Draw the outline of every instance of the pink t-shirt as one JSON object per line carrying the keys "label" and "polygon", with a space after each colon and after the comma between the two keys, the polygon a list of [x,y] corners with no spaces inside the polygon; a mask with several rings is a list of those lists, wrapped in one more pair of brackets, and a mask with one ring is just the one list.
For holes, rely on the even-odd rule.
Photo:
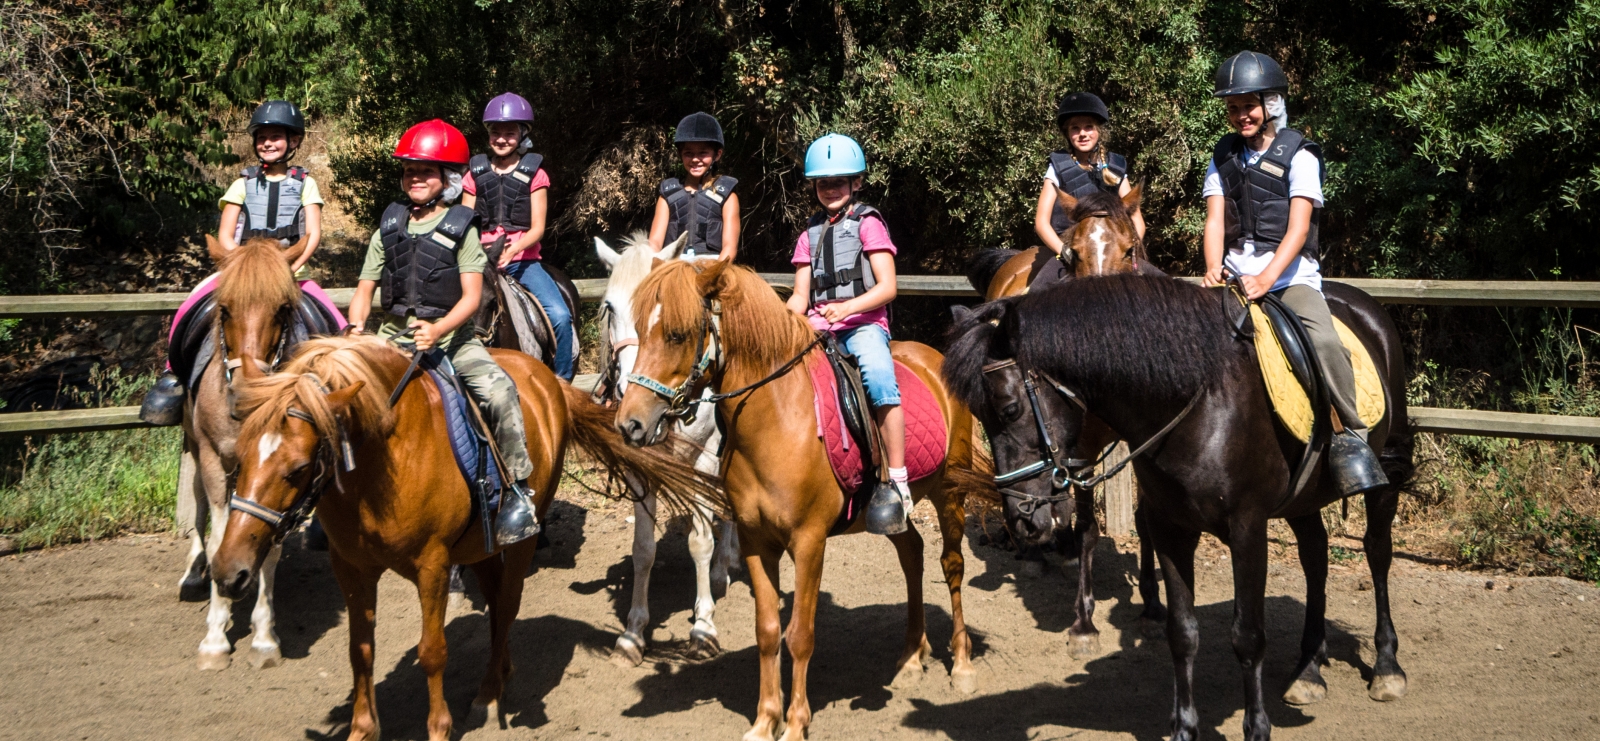
{"label": "pink t-shirt", "polygon": [[[807,312],[808,320],[813,328],[822,331],[840,331],[868,324],[876,324],[889,332],[887,306],[847,316],[837,323],[830,324],[818,311],[820,304],[812,304]],[[898,252],[881,218],[874,214],[868,214],[862,221],[860,230],[864,253],[885,251],[893,255]],[[811,246],[809,240],[809,229],[800,233],[791,262],[795,265],[809,265],[811,261]]]}
{"label": "pink t-shirt", "polygon": [[[480,230],[480,242],[486,245],[493,243],[504,234],[508,248],[524,235],[526,231],[507,232],[502,225],[490,230]],[[539,168],[530,182],[530,193],[550,187],[550,180],[544,169]],[[521,253],[516,261],[539,261],[543,242],[536,242]],[[477,196],[475,179],[469,171],[463,179],[463,189],[465,193]]]}

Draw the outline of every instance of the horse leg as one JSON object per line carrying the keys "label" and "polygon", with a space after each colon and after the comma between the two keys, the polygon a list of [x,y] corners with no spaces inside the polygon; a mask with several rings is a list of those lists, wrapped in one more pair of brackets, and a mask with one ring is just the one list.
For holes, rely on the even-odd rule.
{"label": "horse leg", "polygon": [[1367,494],[1365,498],[1368,524],[1363,542],[1373,582],[1377,617],[1374,644],[1376,652],[1372,679],[1369,685],[1369,698],[1382,702],[1393,701],[1405,695],[1407,688],[1407,676],[1397,661],[1398,637],[1393,625],[1389,601],[1389,570],[1392,559],[1392,523],[1396,513],[1399,491],[1392,485]]}
{"label": "horse leg", "polygon": [[709,657],[717,655],[721,650],[714,621],[715,601],[712,591],[711,566],[716,545],[712,533],[712,514],[709,507],[702,502],[696,501],[690,516],[691,531],[688,536],[689,551],[695,565],[696,585],[696,597],[694,611],[694,624],[690,632],[691,653],[698,657]]}
{"label": "horse leg", "polygon": [[710,578],[713,597],[725,596],[732,579],[731,575],[739,557],[739,551],[737,531],[733,522],[727,518],[717,522],[716,548],[711,565]]}
{"label": "horse leg", "polygon": [[463,568],[460,564],[450,566],[449,585],[448,610],[452,612],[461,612],[467,609],[468,604],[463,576]]}
{"label": "horse leg", "polygon": [[[786,727],[780,741],[802,741],[809,737],[809,726],[812,718],[807,689],[809,663],[815,648],[815,619],[826,544],[826,532],[817,532],[813,534],[796,533],[796,544],[790,554],[795,566],[795,585],[792,614],[785,638],[791,660],[791,700],[786,720]],[[921,615],[920,585],[920,537],[917,542],[917,578],[913,597]],[[915,533],[914,528],[908,528],[907,533]]]}
{"label": "horse leg", "polygon": [[527,543],[520,543],[497,554],[473,564],[472,568],[484,593],[491,630],[489,661],[477,696],[472,702],[466,727],[470,729],[482,727],[493,717],[502,731],[507,727],[505,714],[500,704],[507,683],[513,671],[508,648],[509,631],[518,613],[524,574],[532,556]]}
{"label": "horse leg", "polygon": [[1229,542],[1234,578],[1234,614],[1232,642],[1236,656],[1243,667],[1246,703],[1243,727],[1246,741],[1267,741],[1271,734],[1271,721],[1266,712],[1262,677],[1266,643],[1264,628],[1264,606],[1268,552],[1265,519],[1247,519],[1235,517],[1230,525]]}
{"label": "horse leg", "polygon": [[[657,501],[654,493],[646,493],[642,499],[634,503],[634,538],[632,559],[634,568],[632,599],[625,630],[617,639],[612,654],[613,662],[632,666],[640,666],[646,644],[645,633],[649,620],[648,589],[657,547],[654,529]],[[642,491],[642,487],[633,490]]]}
{"label": "horse leg", "polygon": [[1140,504],[1135,512],[1135,529],[1140,541],[1139,572],[1139,591],[1144,607],[1140,618],[1147,625],[1158,627],[1166,620],[1166,612],[1162,605],[1160,591],[1155,569],[1154,548],[1149,534],[1148,513],[1144,505]]}
{"label": "horse leg", "polygon": [[[221,596],[214,581],[211,586],[209,604],[207,612],[207,632],[198,649],[197,665],[199,669],[214,671],[225,669],[231,664],[232,644],[225,633],[231,626],[232,600]],[[224,534],[228,511],[226,504],[220,506],[212,504],[209,517],[212,525],[207,537],[206,551],[208,562],[220,546]]]}
{"label": "horse leg", "polygon": [[1199,646],[1198,622],[1194,610],[1194,554],[1200,534],[1181,530],[1161,518],[1150,523],[1154,548],[1160,560],[1168,598],[1167,634],[1175,670],[1173,707],[1171,721],[1171,741],[1196,741],[1198,737],[1198,716],[1194,701],[1194,665]]}
{"label": "horse leg", "polygon": [[187,528],[190,546],[186,560],[187,569],[180,581],[180,600],[188,601],[204,599],[210,582],[205,536],[208,524],[210,511],[205,489],[200,479],[198,457],[194,442],[186,435],[181,458],[177,507],[180,526]]}
{"label": "horse leg", "polygon": [[925,612],[922,583],[923,579],[923,539],[913,523],[903,532],[888,537],[895,547],[901,567],[907,583],[907,626],[902,653],[896,664],[896,673],[890,687],[901,688],[911,685],[920,679],[925,671],[923,663],[931,651],[926,635]]}
{"label": "horse leg", "polygon": [[1098,521],[1095,515],[1093,491],[1082,491],[1075,487],[1077,509],[1076,530],[1080,544],[1077,597],[1075,601],[1076,620],[1068,630],[1068,655],[1075,659],[1086,660],[1100,654],[1099,631],[1092,621],[1095,609],[1093,571],[1093,558],[1099,535]]}
{"label": "horse leg", "polygon": [[439,564],[419,564],[416,580],[422,615],[422,633],[417,648],[418,663],[426,674],[429,694],[429,712],[428,717],[429,741],[450,741],[453,722],[444,694],[443,681],[448,655],[447,642],[443,631],[448,603],[448,562]]}
{"label": "horse leg", "polygon": [[245,656],[250,666],[257,669],[273,668],[284,663],[274,625],[274,594],[275,572],[283,550],[280,544],[271,547],[258,572],[258,596],[252,612],[252,635],[249,653]]}
{"label": "horse leg", "polygon": [[[781,597],[778,590],[780,553],[771,551],[766,544],[751,549],[745,560],[756,608],[756,634],[759,662],[759,694],[757,715],[751,727],[743,736],[743,741],[772,741],[782,713],[781,666],[779,652],[782,640],[782,630],[780,613]],[[747,543],[752,541],[748,536],[743,536]]]}
{"label": "horse leg", "polygon": [[962,545],[965,529],[965,511],[963,499],[946,491],[934,501],[941,531],[942,550],[940,562],[951,598],[952,634],[950,644],[952,655],[951,682],[956,689],[965,694],[975,693],[977,687],[976,671],[971,662],[971,640],[965,625],[961,588],[964,580],[964,560]]}
{"label": "horse leg", "polygon": [[1295,679],[1283,696],[1285,702],[1294,705],[1304,705],[1318,702],[1326,697],[1327,686],[1320,672],[1320,667],[1327,664],[1326,643],[1326,587],[1328,571],[1328,536],[1319,511],[1287,520],[1296,536],[1300,563],[1306,580],[1306,615],[1299,661],[1296,667]]}
{"label": "horse leg", "polygon": [[375,616],[378,580],[381,573],[366,573],[341,558],[335,549],[330,554],[330,565],[344,595],[349,626],[349,656],[353,675],[352,708],[348,741],[361,741],[380,738],[380,725],[376,706],[375,687],[373,680]]}

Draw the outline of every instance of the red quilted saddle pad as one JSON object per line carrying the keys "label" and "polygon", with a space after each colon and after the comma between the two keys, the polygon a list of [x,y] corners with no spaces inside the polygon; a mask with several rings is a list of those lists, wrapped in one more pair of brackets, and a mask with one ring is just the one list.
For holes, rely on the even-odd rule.
{"label": "red quilted saddle pad", "polygon": [[[929,389],[915,373],[897,360],[895,364],[896,376],[907,422],[906,455],[909,479],[915,481],[930,475],[942,464],[948,449],[948,433],[942,410]],[[863,473],[861,456],[844,423],[838,400],[836,379],[821,350],[812,352],[806,363],[813,387],[817,434],[824,443],[833,472],[841,488],[851,493],[861,486]]]}

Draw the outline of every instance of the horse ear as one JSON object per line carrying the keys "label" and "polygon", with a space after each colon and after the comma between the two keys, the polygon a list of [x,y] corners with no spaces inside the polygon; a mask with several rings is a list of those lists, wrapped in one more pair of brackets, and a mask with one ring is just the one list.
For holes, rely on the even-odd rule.
{"label": "horse ear", "polygon": [[952,305],[951,310],[954,324],[959,325],[967,324],[974,312],[968,307],[961,305]]}
{"label": "horse ear", "polygon": [[665,260],[669,260],[677,258],[687,243],[689,235],[686,230],[679,238],[670,244],[666,245],[662,250],[657,253],[657,258]]}
{"label": "horse ear", "polygon": [[365,381],[357,380],[346,387],[329,393],[326,397],[328,405],[335,415],[346,422],[351,418],[350,409],[358,395],[365,385]]}
{"label": "horse ear", "polygon": [[1058,189],[1058,205],[1067,212],[1069,213],[1077,207],[1078,199],[1071,195]]}
{"label": "horse ear", "polygon": [[207,244],[208,253],[214,264],[220,265],[228,254],[228,250],[224,248],[216,236],[209,233],[205,235]]}
{"label": "horse ear", "polygon": [[658,268],[662,265],[668,263],[668,260],[657,257],[652,258],[651,271],[653,271]]}
{"label": "horse ear", "polygon": [[621,259],[621,255],[612,249],[599,237],[595,237],[594,240],[597,255],[609,272],[615,269]]}
{"label": "horse ear", "polygon": [[1121,200],[1125,208],[1130,214],[1138,209],[1142,198],[1143,180],[1138,183],[1133,185],[1127,195],[1122,196]]}
{"label": "horse ear", "polygon": [[303,235],[298,242],[282,249],[280,253],[287,262],[292,265],[294,261],[304,254],[307,245],[309,241],[309,234]]}
{"label": "horse ear", "polygon": [[711,296],[717,291],[721,284],[723,278],[731,261],[719,260],[709,260],[708,264],[697,273],[697,282],[700,293],[704,296]]}

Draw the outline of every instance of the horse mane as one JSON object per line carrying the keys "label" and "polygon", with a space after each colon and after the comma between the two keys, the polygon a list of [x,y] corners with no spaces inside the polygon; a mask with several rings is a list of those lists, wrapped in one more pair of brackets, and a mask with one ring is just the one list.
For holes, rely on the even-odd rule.
{"label": "horse mane", "polygon": [[995,276],[1011,258],[1021,252],[1013,249],[983,249],[970,256],[966,266],[965,274],[971,284],[981,295],[985,292]]}
{"label": "horse mane", "polygon": [[1198,392],[1216,387],[1227,375],[1247,372],[1242,345],[1234,342],[1217,292],[1174,279],[1127,274],[1074,279],[1039,293],[1016,298],[1008,335],[1027,339],[1017,344],[1017,359],[1025,366],[1055,375],[1092,399],[1114,397],[1184,402]]}
{"label": "horse mane", "polygon": [[216,291],[217,300],[222,304],[237,307],[262,305],[275,306],[290,304],[296,300],[299,289],[277,239],[255,236],[227,253],[221,261]]}
{"label": "horse mane", "polygon": [[620,252],[621,258],[611,271],[608,285],[629,286],[636,286],[643,282],[650,272],[652,267],[656,250],[650,245],[647,234],[642,231],[633,231],[622,240],[623,248]]}
{"label": "horse mane", "polygon": [[1012,353],[998,324],[1009,315],[1018,298],[1010,297],[983,304],[953,323],[946,335],[947,345],[941,373],[951,394],[966,405],[980,420],[993,418],[983,368],[992,360],[1010,359]]}
{"label": "horse mane", "polygon": [[348,408],[350,424],[346,432],[356,439],[375,439],[385,437],[392,431],[394,420],[383,381],[375,369],[396,353],[381,340],[370,336],[313,338],[302,343],[280,372],[238,384],[237,409],[246,417],[241,429],[241,438],[256,436],[279,425],[291,407],[307,412],[318,434],[325,439],[336,439],[340,424],[327,400],[327,393],[346,388],[359,381],[365,383]]}
{"label": "horse mane", "polygon": [[648,317],[659,308],[659,320],[666,335],[692,336],[699,332],[705,313],[701,283],[703,279],[715,281],[714,297],[722,302],[721,333],[724,351],[760,367],[785,363],[814,339],[815,333],[806,320],[789,311],[770,286],[753,269],[719,260],[689,262],[674,260],[657,266],[635,292],[634,313],[636,319]]}

